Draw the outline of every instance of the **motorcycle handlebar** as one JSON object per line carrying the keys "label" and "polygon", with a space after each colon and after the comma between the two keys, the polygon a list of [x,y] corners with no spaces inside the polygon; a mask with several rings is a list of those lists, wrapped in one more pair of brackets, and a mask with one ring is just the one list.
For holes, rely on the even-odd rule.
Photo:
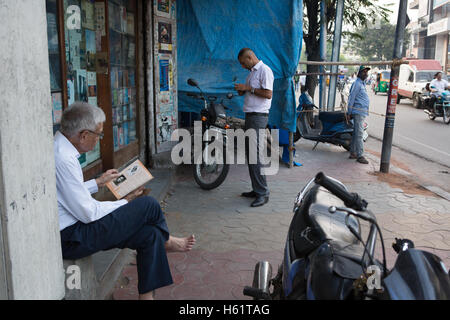
{"label": "motorcycle handlebar", "polygon": [[326,176],[323,172],[319,172],[315,178],[315,182],[328,190],[336,196],[343,201],[346,206],[356,210],[361,211],[365,210],[367,206],[367,202],[363,199],[356,193],[351,193],[347,191],[345,187],[338,183],[333,179]]}

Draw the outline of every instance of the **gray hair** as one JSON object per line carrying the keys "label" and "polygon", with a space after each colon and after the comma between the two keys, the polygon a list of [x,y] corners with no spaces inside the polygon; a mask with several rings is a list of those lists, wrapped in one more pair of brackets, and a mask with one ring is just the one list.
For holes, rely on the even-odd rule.
{"label": "gray hair", "polygon": [[69,137],[73,136],[84,130],[88,130],[95,131],[98,125],[99,124],[105,122],[106,118],[103,110],[95,106],[89,104],[85,102],[79,102],[79,101],[72,104],[69,108],[65,110],[62,116],[61,122],[61,126],[60,131]]}

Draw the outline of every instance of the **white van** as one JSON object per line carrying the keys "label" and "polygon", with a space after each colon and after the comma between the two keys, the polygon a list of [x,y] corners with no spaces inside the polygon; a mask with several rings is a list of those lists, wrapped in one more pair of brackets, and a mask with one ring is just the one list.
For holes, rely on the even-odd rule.
{"label": "white van", "polygon": [[[398,96],[397,103],[399,103],[402,98],[408,98],[413,100],[413,106],[416,108],[422,108],[421,97],[422,91],[425,87],[427,83],[431,82],[438,71],[442,71],[442,67],[438,60],[422,59],[407,59],[410,63],[400,65]],[[442,78],[446,79],[445,73]]]}

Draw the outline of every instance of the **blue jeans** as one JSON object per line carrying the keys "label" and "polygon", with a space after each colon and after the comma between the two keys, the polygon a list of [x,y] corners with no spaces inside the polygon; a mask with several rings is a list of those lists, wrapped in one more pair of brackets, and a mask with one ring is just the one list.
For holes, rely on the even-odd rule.
{"label": "blue jeans", "polygon": [[363,138],[364,128],[363,123],[364,125],[365,116],[358,114],[352,114],[354,125],[354,130],[352,135],[352,139],[350,149],[351,154],[355,154],[358,158],[364,155],[364,145]]}
{"label": "blue jeans", "polygon": [[162,211],[158,202],[153,197],[140,197],[119,208],[102,218],[89,224],[78,222],[66,228],[61,231],[62,252],[64,259],[79,259],[93,254],[99,251],[115,248],[129,248],[137,251],[136,257],[138,277],[138,290],[141,295],[173,283],[165,248],[165,243],[169,238],[169,231]]}

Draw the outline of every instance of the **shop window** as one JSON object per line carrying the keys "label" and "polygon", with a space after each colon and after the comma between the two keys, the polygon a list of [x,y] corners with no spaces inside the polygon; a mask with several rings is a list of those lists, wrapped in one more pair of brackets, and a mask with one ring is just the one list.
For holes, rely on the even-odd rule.
{"label": "shop window", "polygon": [[106,120],[104,128],[105,137],[95,147],[91,152],[81,155],[79,159],[86,178],[92,178],[106,168],[119,167],[132,158],[138,155],[139,146],[137,132],[137,95],[139,83],[136,75],[137,61],[137,0],[46,0],[47,10],[48,40],[51,90],[52,96],[54,133],[59,129],[63,110],[77,101],[84,101],[104,109]]}
{"label": "shop window", "polygon": [[110,0],[108,1],[110,62],[111,100],[112,110],[114,151],[124,148],[137,139],[136,136],[136,46],[135,25],[136,1],[131,1]]}
{"label": "shop window", "polygon": [[[67,105],[69,106],[76,101],[84,101],[97,106],[97,75],[96,56],[97,38],[97,34],[95,31],[95,14],[94,9],[95,1],[91,0],[64,0],[64,10],[66,23],[64,24],[65,42],[66,70],[67,92]],[[83,168],[99,159],[100,159],[100,143],[98,143],[93,150],[80,156],[79,160]],[[74,27],[71,27],[73,16],[78,11],[81,15],[81,21],[73,21]],[[75,25],[80,22],[80,26]]]}
{"label": "shop window", "polygon": [[59,46],[58,29],[58,15],[57,0],[47,0],[46,3],[47,30],[48,40],[49,58],[50,78],[50,82],[52,101],[52,108],[53,130],[55,133],[59,129],[63,106],[62,95],[63,97],[61,67],[61,59]]}

